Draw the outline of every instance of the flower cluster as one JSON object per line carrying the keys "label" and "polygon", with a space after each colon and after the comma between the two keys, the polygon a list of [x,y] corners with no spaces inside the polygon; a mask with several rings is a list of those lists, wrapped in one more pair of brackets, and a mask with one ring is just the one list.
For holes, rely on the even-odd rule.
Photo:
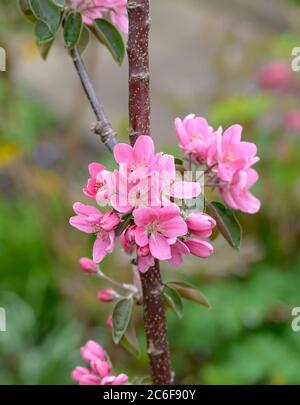
{"label": "flower cluster", "polygon": [[116,25],[120,30],[126,33],[128,32],[127,2],[127,0],[67,0],[67,5],[73,10],[81,13],[85,24],[92,25],[94,20],[96,19],[105,17],[107,15],[111,19],[112,23]]}
{"label": "flower cluster", "polygon": [[102,347],[97,343],[93,341],[88,341],[81,349],[81,355],[84,360],[89,364],[89,368],[79,366],[75,368],[72,374],[72,379],[80,384],[78,385],[125,385],[128,381],[128,376],[124,374],[120,374],[117,376],[112,375],[112,365],[109,359],[107,354]]}
{"label": "flower cluster", "polygon": [[[175,160],[173,156],[160,153],[155,153],[153,141],[149,136],[140,136],[133,147],[127,144],[118,144],[114,150],[115,159],[119,166],[118,170],[110,171],[98,163],[93,163],[89,165],[90,178],[83,192],[89,198],[97,201],[100,206],[104,203],[109,205],[110,210],[104,213],[92,205],[87,205],[77,202],[73,207],[76,215],[70,219],[70,224],[79,230],[96,236],[93,249],[93,259],[94,263],[100,263],[104,257],[114,249],[116,234],[120,234],[120,242],[124,250],[128,253],[137,255],[139,271],[145,272],[154,265],[155,259],[168,261],[174,265],[179,265],[182,261],[183,254],[206,258],[212,254],[214,248],[206,239],[210,236],[215,225],[215,220],[205,213],[200,212],[187,214],[184,209],[180,209],[179,205],[187,199],[196,198],[200,193],[200,186],[197,182],[179,180],[176,176]],[[91,264],[86,271],[94,271]]]}
{"label": "flower cluster", "polygon": [[223,131],[221,127],[215,131],[213,129],[204,118],[192,114],[187,116],[184,120],[177,118],[175,122],[176,131],[180,146],[183,152],[189,156],[193,163],[197,166],[202,166],[208,174],[206,184],[205,185],[218,188],[227,205],[234,209],[249,213],[256,213],[260,207],[260,202],[257,198],[253,196],[249,190],[258,179],[258,173],[251,167],[260,160],[257,156],[257,149],[254,143],[241,141],[242,127],[238,125],[234,125]]}

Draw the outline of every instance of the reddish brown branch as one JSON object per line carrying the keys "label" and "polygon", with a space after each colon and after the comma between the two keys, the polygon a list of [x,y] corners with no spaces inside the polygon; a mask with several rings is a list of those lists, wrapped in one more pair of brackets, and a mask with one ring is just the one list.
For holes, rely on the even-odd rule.
{"label": "reddish brown branch", "polygon": [[[129,0],[128,5],[129,27],[128,48],[129,68],[129,105],[130,127],[130,139],[132,145],[139,135],[150,135],[150,82],[149,59],[149,33],[150,23],[149,0]],[[163,298],[163,286],[160,271],[159,263],[157,260],[155,266],[141,276],[142,287],[143,291],[144,321],[147,340],[147,348],[150,361],[153,383],[161,385],[172,383],[172,375],[170,363],[169,348],[167,336],[167,326]]]}

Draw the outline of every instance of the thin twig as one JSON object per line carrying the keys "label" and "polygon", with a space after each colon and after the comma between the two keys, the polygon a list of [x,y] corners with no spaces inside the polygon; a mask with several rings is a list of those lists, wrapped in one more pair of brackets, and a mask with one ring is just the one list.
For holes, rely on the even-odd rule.
{"label": "thin twig", "polygon": [[79,50],[75,48],[70,51],[72,56],[74,65],[78,74],[84,90],[90,104],[94,112],[97,119],[97,124],[92,128],[93,132],[100,136],[101,140],[111,153],[113,151],[114,147],[117,143],[116,134],[113,130],[102,105],[99,100],[97,96],[94,88],[91,82],[84,63],[81,57]]}

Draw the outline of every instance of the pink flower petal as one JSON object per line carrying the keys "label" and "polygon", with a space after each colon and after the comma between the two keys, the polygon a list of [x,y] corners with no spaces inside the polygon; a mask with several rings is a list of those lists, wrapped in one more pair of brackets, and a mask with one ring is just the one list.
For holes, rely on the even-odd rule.
{"label": "pink flower petal", "polygon": [[155,235],[152,234],[149,241],[149,246],[151,254],[156,258],[160,260],[167,260],[171,258],[171,250],[170,246],[167,241],[164,237],[157,234]]}

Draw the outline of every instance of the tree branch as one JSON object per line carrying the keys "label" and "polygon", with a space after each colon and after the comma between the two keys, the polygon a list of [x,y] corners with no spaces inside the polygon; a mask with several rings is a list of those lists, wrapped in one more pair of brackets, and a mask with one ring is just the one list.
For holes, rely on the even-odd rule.
{"label": "tree branch", "polygon": [[[129,61],[129,105],[130,127],[130,142],[133,145],[139,135],[150,135],[150,86],[149,53],[148,47],[150,23],[149,0],[128,0],[128,6],[129,26],[128,49],[127,49]],[[172,375],[170,363],[169,348],[167,336],[167,325],[164,307],[163,288],[160,271],[159,262],[156,261],[155,266],[149,269],[147,273],[141,274],[141,278],[143,293],[144,317],[144,322],[147,340],[147,348],[150,361],[153,383],[159,385],[172,383]]]}
{"label": "tree branch", "polygon": [[91,106],[94,112],[97,119],[97,124],[92,128],[93,132],[100,136],[101,140],[111,153],[113,153],[114,146],[117,145],[116,134],[113,130],[102,105],[99,101],[93,86],[91,82],[85,66],[80,54],[77,48],[71,50],[73,62],[81,82],[86,95]]}

